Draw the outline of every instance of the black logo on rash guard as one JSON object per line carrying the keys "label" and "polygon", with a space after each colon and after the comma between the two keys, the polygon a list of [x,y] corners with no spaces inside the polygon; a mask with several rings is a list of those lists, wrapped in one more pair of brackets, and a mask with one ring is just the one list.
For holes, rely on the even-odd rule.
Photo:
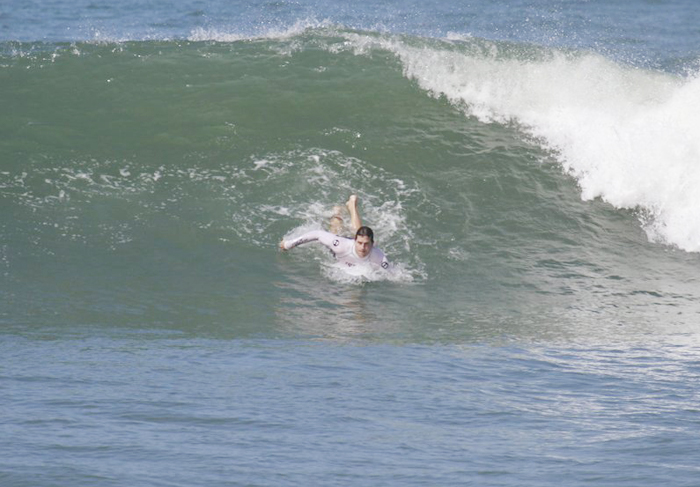
{"label": "black logo on rash guard", "polygon": [[338,239],[335,239],[333,242],[333,246],[337,246],[335,247],[339,246],[340,242]]}
{"label": "black logo on rash guard", "polygon": [[388,269],[389,265],[390,264],[386,261],[384,261],[381,263],[381,267],[384,269]]}

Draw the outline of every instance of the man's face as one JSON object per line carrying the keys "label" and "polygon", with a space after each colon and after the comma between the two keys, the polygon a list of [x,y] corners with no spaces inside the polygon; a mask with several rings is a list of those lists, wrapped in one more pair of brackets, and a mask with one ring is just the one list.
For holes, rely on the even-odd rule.
{"label": "man's face", "polygon": [[371,251],[373,244],[370,237],[360,235],[355,238],[355,251],[358,256],[362,258],[368,256]]}

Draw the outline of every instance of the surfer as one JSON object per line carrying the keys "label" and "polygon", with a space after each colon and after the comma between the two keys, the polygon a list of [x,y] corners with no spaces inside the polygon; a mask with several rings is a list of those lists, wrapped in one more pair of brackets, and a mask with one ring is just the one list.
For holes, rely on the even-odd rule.
{"label": "surfer", "polygon": [[337,261],[349,267],[368,264],[374,267],[379,267],[386,270],[390,268],[390,263],[382,251],[374,245],[374,234],[371,228],[363,225],[357,206],[358,200],[356,195],[351,195],[345,206],[349,212],[351,226],[354,233],[354,239],[338,235],[342,232],[344,222],[342,216],[343,207],[339,206],[334,207],[330,222],[330,232],[319,230],[308,232],[293,240],[282,240],[279,245],[282,250],[289,250],[299,245],[317,241],[329,249]]}

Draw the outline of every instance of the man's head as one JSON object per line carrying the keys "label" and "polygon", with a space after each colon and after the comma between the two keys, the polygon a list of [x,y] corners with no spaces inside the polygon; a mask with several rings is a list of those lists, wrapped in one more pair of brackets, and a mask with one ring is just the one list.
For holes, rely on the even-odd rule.
{"label": "man's head", "polygon": [[363,258],[368,256],[372,249],[374,241],[374,236],[373,232],[371,228],[366,226],[361,226],[357,231],[355,237],[355,252],[359,257]]}

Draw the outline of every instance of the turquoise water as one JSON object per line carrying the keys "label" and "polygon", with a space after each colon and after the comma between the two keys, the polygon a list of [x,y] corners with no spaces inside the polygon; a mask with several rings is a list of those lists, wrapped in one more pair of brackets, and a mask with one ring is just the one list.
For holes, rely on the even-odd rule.
{"label": "turquoise water", "polygon": [[[479,2],[465,6],[364,2],[351,6],[311,2],[130,4],[37,2],[0,8],[0,404],[0,484],[12,486],[151,485],[562,485],[692,486],[697,484],[700,260],[698,9],[693,2],[634,2],[619,5],[597,2]],[[279,239],[326,227],[331,208],[357,192],[362,216],[397,269],[390,277],[346,275],[323,249],[311,245],[280,253]]]}

